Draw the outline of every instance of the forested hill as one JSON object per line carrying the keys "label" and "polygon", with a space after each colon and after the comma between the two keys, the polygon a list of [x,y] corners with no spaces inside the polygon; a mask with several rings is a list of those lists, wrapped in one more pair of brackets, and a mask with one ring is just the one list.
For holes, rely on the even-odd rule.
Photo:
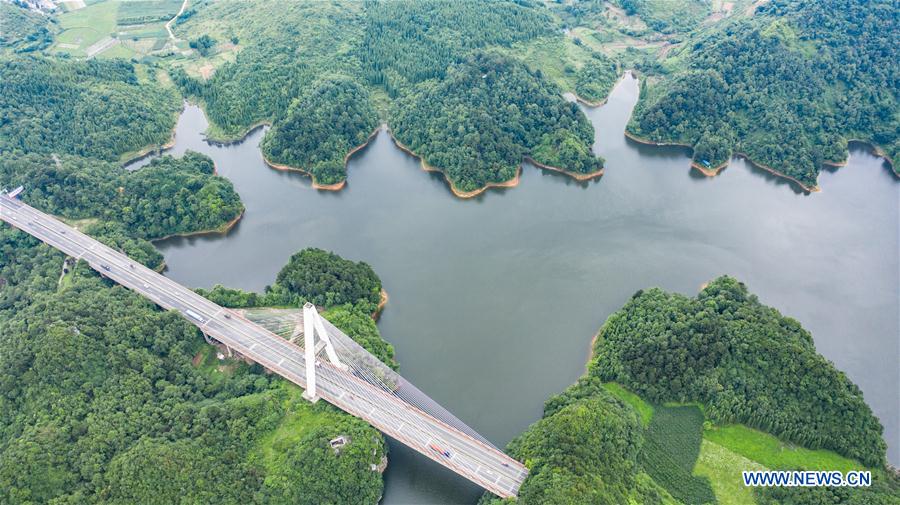
{"label": "forested hill", "polygon": [[[205,343],[199,331],[178,313],[162,311],[138,295],[105,280],[81,262],[60,279],[64,255],[24,233],[0,226],[0,345],[4,350],[0,355],[0,503],[14,505],[44,503],[60,504],[169,505],[176,503],[284,504],[376,503],[384,490],[378,470],[388,449],[382,436],[373,427],[323,402],[314,405],[301,398],[300,389],[256,366],[233,359],[217,359],[217,349]],[[392,349],[381,338],[366,306],[348,304],[333,308],[332,321],[364,345],[392,357]],[[351,441],[336,452],[328,442],[340,435]],[[328,267],[315,262],[310,268]]]}
{"label": "forested hill", "polygon": [[[331,185],[343,182],[346,177],[345,161],[350,151],[364,144],[378,125],[378,118],[367,93],[361,86],[347,78],[336,76],[323,79],[292,102],[283,119],[278,122],[265,137],[261,147],[268,161],[309,172],[317,184]],[[319,132],[323,135],[307,135],[310,130]]]}
{"label": "forested hill", "polygon": [[[344,155],[365,140],[381,115],[400,141],[435,168],[442,170],[457,190],[468,192],[512,179],[525,156],[575,174],[598,173],[602,162],[592,154],[593,129],[579,109],[563,100],[560,89],[538,71],[531,71],[508,52],[513,45],[543,37],[559,37],[560,29],[547,9],[528,2],[387,1],[359,3],[291,4],[272,13],[269,5],[250,2],[205,5],[177,28],[191,38],[205,34],[232,33],[246,45],[231,62],[224,63],[208,81],[178,69],[172,74],[184,92],[202,99],[213,122],[210,133],[213,137],[232,138],[260,121],[274,124],[262,147],[271,161],[308,171],[322,184],[340,183],[345,179]],[[605,80],[597,86],[584,82],[581,87],[593,97],[609,90],[614,65],[599,55],[595,61],[607,64],[591,71]],[[286,25],[303,28],[281,30],[260,21],[267,13],[278,16]]]}
{"label": "forested hill", "polygon": [[733,153],[744,153],[753,161],[813,187],[823,163],[842,163],[847,157],[847,139],[861,139],[874,145],[895,162],[900,151],[900,110],[898,104],[900,61],[900,32],[895,1],[826,0],[789,2],[774,0],[759,7],[753,17],[726,24],[723,29],[699,33],[681,52],[675,51],[666,64],[672,73],[646,86],[628,129],[632,134],[652,141],[684,143],[694,147],[694,161],[712,167],[727,162]]}
{"label": "forested hill", "polygon": [[560,98],[558,89],[530,73],[524,65],[497,55],[479,53],[465,62],[450,69],[445,80],[427,82],[396,103],[391,124],[396,138],[414,152],[420,155],[426,163],[443,171],[453,187],[464,192],[476,190],[490,183],[504,182],[514,178],[523,157],[529,156],[542,163],[582,174],[595,172],[602,167],[602,161],[594,156],[590,148],[593,141],[593,128],[578,108]]}
{"label": "forested hill", "polygon": [[[525,462],[530,471],[517,502],[523,505],[550,503],[581,504],[712,504],[719,503],[871,505],[900,503],[900,479],[885,470],[885,445],[880,424],[864,401],[858,388],[815,350],[811,336],[795,321],[764,305],[737,280],[725,276],[711,282],[694,299],[655,288],[637,292],[623,308],[609,317],[597,336],[587,373],[565,392],[546,401],[543,418],[509,444],[509,453]],[[871,488],[761,489],[741,488],[740,471],[753,469],[810,470],[857,469],[872,468],[874,482]],[[481,501],[494,503],[489,494]]]}
{"label": "forested hill", "polygon": [[72,154],[116,162],[124,154],[167,142],[171,137],[177,113],[181,108],[181,100],[173,89],[164,88],[155,81],[155,73],[138,74],[133,64],[122,60],[71,62],[32,56],[17,56],[0,58],[0,118],[0,153],[15,153]]}
{"label": "forested hill", "polygon": [[881,425],[864,401],[861,391],[829,362],[815,351],[812,338],[797,322],[760,303],[743,284],[724,276],[711,283],[694,299],[653,289],[638,293],[623,309],[609,318],[597,338],[591,372],[605,381],[616,381],[656,404],[671,401],[698,401],[706,405],[706,414],[716,421],[746,423],[807,447],[824,447],[874,466],[884,465],[886,448]]}

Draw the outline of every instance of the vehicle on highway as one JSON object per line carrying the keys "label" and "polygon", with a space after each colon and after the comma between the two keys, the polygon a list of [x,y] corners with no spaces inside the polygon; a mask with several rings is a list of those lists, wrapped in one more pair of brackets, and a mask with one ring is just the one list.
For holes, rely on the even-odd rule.
{"label": "vehicle on highway", "polygon": [[101,264],[101,268],[107,271],[110,271],[111,269],[109,265],[105,264]]}
{"label": "vehicle on highway", "polygon": [[143,286],[146,290],[147,289],[150,287],[149,283],[144,283]]}
{"label": "vehicle on highway", "polygon": [[185,312],[187,315],[196,320],[202,322],[204,322],[204,318],[192,310],[190,309],[186,309]]}
{"label": "vehicle on highway", "polygon": [[224,316],[225,318],[230,319],[231,317],[230,313],[226,312],[225,311]]}
{"label": "vehicle on highway", "polygon": [[450,458],[451,456],[450,452],[441,448],[435,444],[431,443],[429,446],[432,450],[445,457]]}

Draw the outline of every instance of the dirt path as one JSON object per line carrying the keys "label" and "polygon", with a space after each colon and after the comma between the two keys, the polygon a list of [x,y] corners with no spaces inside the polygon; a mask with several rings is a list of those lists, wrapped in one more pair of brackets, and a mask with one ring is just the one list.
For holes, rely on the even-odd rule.
{"label": "dirt path", "polygon": [[170,39],[173,44],[177,41],[172,31],[171,26],[184,11],[188,4],[188,0],[184,0],[178,13],[170,20],[164,25],[168,33]]}

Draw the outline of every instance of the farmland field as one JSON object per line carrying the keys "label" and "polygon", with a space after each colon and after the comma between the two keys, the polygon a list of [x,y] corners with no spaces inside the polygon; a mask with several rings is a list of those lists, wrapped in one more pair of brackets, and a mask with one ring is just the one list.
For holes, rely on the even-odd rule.
{"label": "farmland field", "polygon": [[774,436],[742,425],[728,425],[714,427],[703,432],[704,438],[751,460],[773,469],[837,470],[844,472],[862,467],[858,463],[827,450],[811,450],[783,442]]}
{"label": "farmland field", "polygon": [[763,470],[765,467],[711,441],[704,439],[701,445],[701,449],[694,472],[695,475],[708,478],[717,501],[719,505],[743,505],[754,503],[753,490],[743,485],[741,472],[749,470]]}
{"label": "farmland field", "polygon": [[58,17],[62,31],[57,37],[57,43],[55,47],[58,51],[68,53],[74,56],[86,56],[86,49],[104,38],[109,36],[116,31],[116,13],[120,2],[114,0],[90,5],[81,9],[65,13]]}
{"label": "farmland field", "polygon": [[179,10],[182,3],[181,0],[133,0],[131,1],[123,1],[118,9],[117,20],[119,25],[130,25],[166,21],[172,18]]}
{"label": "farmland field", "polygon": [[707,477],[693,476],[693,470],[699,454],[702,440],[704,415],[697,406],[657,406],[645,434],[645,441],[640,457],[641,463],[648,474],[674,497],[682,502],[694,504],[715,503],[716,499]]}

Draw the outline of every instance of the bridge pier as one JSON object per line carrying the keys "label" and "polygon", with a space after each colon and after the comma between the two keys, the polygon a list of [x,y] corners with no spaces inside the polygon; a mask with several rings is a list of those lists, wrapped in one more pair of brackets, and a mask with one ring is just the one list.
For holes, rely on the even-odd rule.
{"label": "bridge pier", "polygon": [[306,381],[306,386],[303,397],[315,404],[319,400],[316,389],[315,324],[313,319],[318,316],[314,306],[310,303],[306,303],[303,308],[304,342]]}
{"label": "bridge pier", "polygon": [[307,302],[303,308],[303,318],[304,348],[306,375],[306,386],[303,397],[314,403],[319,399],[316,389],[316,370],[318,363],[316,357],[318,349],[316,339],[317,334],[324,347],[330,362],[338,368],[347,371],[347,366],[340,361],[334,348],[319,314],[313,304]]}
{"label": "bridge pier", "polygon": [[226,351],[226,356],[231,359],[234,355],[233,350],[229,346],[209,337],[207,333],[201,330],[201,332],[207,344],[214,345],[220,345],[224,347]]}

